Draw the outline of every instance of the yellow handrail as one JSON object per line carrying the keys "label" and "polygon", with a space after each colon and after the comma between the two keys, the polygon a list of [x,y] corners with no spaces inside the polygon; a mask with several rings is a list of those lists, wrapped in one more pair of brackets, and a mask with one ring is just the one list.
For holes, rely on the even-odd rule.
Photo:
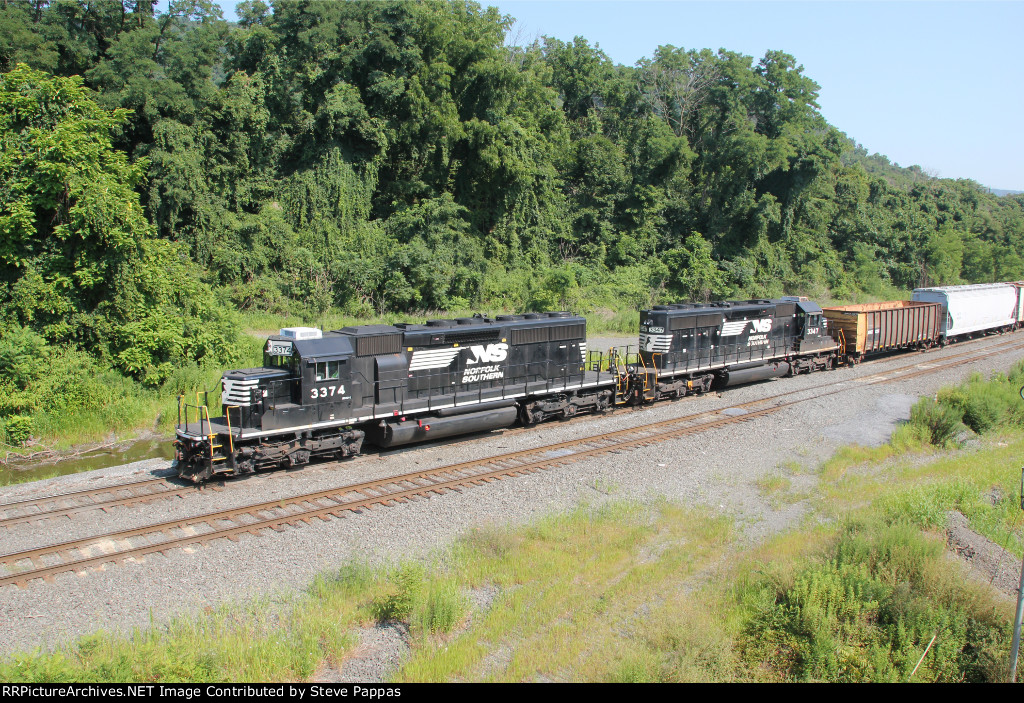
{"label": "yellow handrail", "polygon": [[618,352],[618,348],[612,347],[608,350],[609,360],[609,368],[613,360],[615,364],[616,384],[616,396],[622,395],[623,375],[619,370],[621,364],[624,368],[625,364]]}
{"label": "yellow handrail", "polygon": [[225,414],[227,422],[228,429],[229,447],[231,455],[233,456],[233,439],[231,426],[230,421],[230,409],[239,409],[239,406],[225,406]]}
{"label": "yellow handrail", "polygon": [[[217,434],[210,432],[207,436],[209,443],[210,459],[213,460],[213,441]],[[212,426],[210,422],[210,417],[208,408],[206,405],[202,405],[201,408],[205,412],[207,425],[212,431]],[[198,392],[197,394],[197,403],[198,401]]]}
{"label": "yellow handrail", "polygon": [[[645,393],[649,388],[649,372],[647,364],[643,357],[642,353],[638,352],[637,356],[639,361],[643,366],[644,370],[644,384],[643,389]],[[652,366],[654,363],[654,356],[652,352]],[[657,369],[655,365],[655,373]]]}

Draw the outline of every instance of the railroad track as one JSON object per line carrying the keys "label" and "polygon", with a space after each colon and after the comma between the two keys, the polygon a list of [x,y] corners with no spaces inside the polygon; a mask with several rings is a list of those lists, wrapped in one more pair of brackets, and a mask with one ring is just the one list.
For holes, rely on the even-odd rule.
{"label": "railroad track", "polygon": [[0,504],[0,510],[8,515],[0,519],[0,527],[8,527],[18,524],[55,517],[66,517],[86,511],[99,510],[106,512],[111,508],[136,504],[145,504],[158,499],[166,499],[194,493],[205,488],[218,491],[224,487],[223,481],[203,486],[176,484],[172,478],[152,478],[105,487],[58,494],[8,503]]}
{"label": "railroad track", "polygon": [[374,505],[391,505],[508,478],[533,473],[602,454],[625,451],[732,424],[749,421],[779,411],[787,407],[851,390],[866,385],[895,382],[928,374],[1005,351],[1024,349],[1024,342],[1009,342],[922,363],[799,391],[793,391],[719,409],[710,410],[635,427],[456,464],[240,507],[0,555],[0,563],[7,573],[0,574],[0,586],[13,584],[24,588],[34,579],[52,580],[57,573],[80,572],[112,562],[119,563],[193,544],[205,545],[217,539],[237,540],[242,533],[255,535],[267,530],[280,531],[290,526],[364,511]]}
{"label": "railroad track", "polygon": [[[0,503],[0,529],[32,521],[72,516],[79,513],[95,510],[106,512],[111,508],[150,503],[154,500],[182,497],[202,488],[191,484],[177,483],[173,478],[154,478],[99,488],[77,491],[8,503]],[[982,348],[966,351],[942,358],[941,363],[973,356],[991,350],[1002,350],[1016,345],[1017,340],[1005,340]],[[917,368],[924,362],[916,361],[911,364],[883,373],[900,373],[907,369]],[[752,402],[761,403],[792,395],[793,391]],[[224,487],[224,481],[206,484],[206,488],[217,491]],[[843,384],[849,381],[833,381],[817,388]],[[865,363],[877,363],[885,359],[877,359]]]}

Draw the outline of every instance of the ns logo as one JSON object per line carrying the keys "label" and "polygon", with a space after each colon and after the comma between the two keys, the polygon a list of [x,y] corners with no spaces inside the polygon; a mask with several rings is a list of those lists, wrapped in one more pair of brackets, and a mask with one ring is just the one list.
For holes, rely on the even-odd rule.
{"label": "ns logo", "polygon": [[507,357],[508,348],[508,344],[502,343],[497,344],[479,345],[474,345],[470,349],[474,356],[466,361],[467,365],[472,364],[504,361]]}
{"label": "ns logo", "polygon": [[752,320],[751,322],[752,328],[752,332],[761,333],[766,333],[771,331],[772,327],[772,318],[764,318],[766,319]]}

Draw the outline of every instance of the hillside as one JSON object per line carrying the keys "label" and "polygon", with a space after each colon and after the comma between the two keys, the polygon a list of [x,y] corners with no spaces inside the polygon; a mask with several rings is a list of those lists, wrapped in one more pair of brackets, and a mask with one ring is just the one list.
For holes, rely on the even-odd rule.
{"label": "hillside", "polygon": [[[820,87],[793,56],[777,50],[756,58],[729,51],[660,46],[636,66],[617,65],[585,39],[505,46],[512,19],[471,2],[246,3],[239,7],[239,23],[229,25],[209,1],[174,2],[167,13],[155,13],[150,2],[16,1],[0,4],[0,137],[4,145],[0,171],[0,327],[7,342],[0,342],[0,419],[80,407],[92,415],[110,399],[89,381],[108,371],[166,395],[198,384],[202,368],[237,363],[248,353],[237,312],[272,328],[284,316],[316,324],[327,317],[423,316],[423,311],[572,309],[628,330],[636,307],[666,300],[806,294],[820,300],[892,297],[915,286],[1024,278],[1024,195],[997,197],[974,182],[931,178],[917,167],[899,168],[830,126],[816,104]],[[42,358],[63,371],[44,380]]]}

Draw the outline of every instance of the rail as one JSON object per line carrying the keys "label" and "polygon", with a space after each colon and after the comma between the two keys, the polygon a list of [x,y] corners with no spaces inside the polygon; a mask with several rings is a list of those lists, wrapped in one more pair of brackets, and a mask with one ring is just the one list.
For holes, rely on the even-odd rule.
{"label": "rail", "polygon": [[192,404],[185,402],[185,394],[179,394],[178,399],[178,421],[177,426],[184,429],[186,433],[191,433],[191,425],[193,424],[191,420],[190,410],[194,410],[196,415],[195,423],[198,427],[197,435],[208,435],[207,429],[210,417],[208,405],[199,401],[200,392],[196,392],[196,404]]}

